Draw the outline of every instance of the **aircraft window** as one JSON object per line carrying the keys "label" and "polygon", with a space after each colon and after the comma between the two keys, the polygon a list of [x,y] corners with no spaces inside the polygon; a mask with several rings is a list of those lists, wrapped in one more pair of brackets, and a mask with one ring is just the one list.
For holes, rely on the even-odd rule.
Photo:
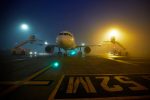
{"label": "aircraft window", "polygon": [[64,33],[64,35],[68,35],[68,33]]}
{"label": "aircraft window", "polygon": [[68,33],[64,33],[64,35],[67,35],[72,37],[72,35]]}
{"label": "aircraft window", "polygon": [[72,35],[70,34],[68,35],[72,37]]}
{"label": "aircraft window", "polygon": [[59,33],[59,35],[63,35],[63,33]]}

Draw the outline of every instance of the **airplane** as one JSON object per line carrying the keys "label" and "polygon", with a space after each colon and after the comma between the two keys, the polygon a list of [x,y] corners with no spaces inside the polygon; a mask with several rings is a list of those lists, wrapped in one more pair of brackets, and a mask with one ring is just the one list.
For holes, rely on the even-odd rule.
{"label": "airplane", "polygon": [[67,56],[67,51],[69,50],[73,50],[77,48],[79,48],[78,56],[79,55],[80,56],[82,56],[83,53],[82,52],[81,48],[84,48],[84,50],[83,50],[85,54],[87,54],[91,52],[91,50],[90,46],[102,46],[100,45],[78,45],[75,43],[75,39],[72,33],[68,31],[64,31],[60,32],[56,38],[56,44],[54,45],[48,45],[45,47],[45,51],[48,53],[53,53],[54,52],[54,48],[57,47],[58,47],[58,51],[59,49],[58,54],[58,55],[62,55],[63,54],[61,50],[61,48],[65,50],[64,56]]}

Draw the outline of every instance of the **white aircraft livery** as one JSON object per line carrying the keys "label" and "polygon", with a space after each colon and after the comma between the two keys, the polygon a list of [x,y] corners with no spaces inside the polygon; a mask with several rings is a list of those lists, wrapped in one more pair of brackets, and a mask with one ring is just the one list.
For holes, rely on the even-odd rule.
{"label": "white aircraft livery", "polygon": [[56,39],[56,45],[47,45],[45,49],[46,52],[49,53],[53,53],[55,47],[58,47],[59,49],[58,55],[62,55],[61,48],[65,50],[65,51],[64,55],[67,56],[67,50],[72,50],[78,48],[80,49],[78,53],[78,55],[82,55],[81,47],[82,48],[84,48],[84,53],[86,54],[90,53],[91,49],[89,46],[101,46],[99,45],[76,45],[75,40],[75,39],[72,33],[67,31],[63,31],[61,32],[60,32]]}

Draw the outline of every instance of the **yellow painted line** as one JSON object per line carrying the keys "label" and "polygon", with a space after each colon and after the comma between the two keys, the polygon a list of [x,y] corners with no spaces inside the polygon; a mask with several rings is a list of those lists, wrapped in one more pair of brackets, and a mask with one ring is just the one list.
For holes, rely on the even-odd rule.
{"label": "yellow painted line", "polygon": [[54,99],[57,100],[146,100],[150,99],[150,96],[148,95],[146,96],[127,96],[123,97],[125,96],[121,97],[112,97],[98,98],[74,98],[68,99],[70,98],[62,99]]}
{"label": "yellow painted line", "polygon": [[[57,85],[52,92],[49,97],[48,100],[67,100],[65,99],[69,100],[73,100],[71,99],[76,100],[136,100],[134,99],[139,100],[143,99],[142,100],[146,99],[150,99],[150,95],[138,96],[129,96],[115,97],[104,97],[100,98],[102,97],[98,98],[69,98],[59,99],[55,99],[55,96],[58,90],[59,89],[62,82],[65,76],[70,75],[80,76],[81,75],[113,75],[111,74],[66,74],[68,75],[63,75],[59,81]],[[129,75],[127,74],[113,74],[116,75]],[[138,75],[136,74],[131,74],[134,75]],[[150,76],[150,73],[148,73],[149,74]]]}
{"label": "yellow painted line", "polygon": [[0,85],[18,85],[23,83],[20,81],[2,81],[1,83],[0,81]]}
{"label": "yellow painted line", "polygon": [[138,64],[128,62],[128,61],[119,60],[115,60],[111,59],[114,61],[121,62],[122,63],[129,64],[137,66]]}
{"label": "yellow painted line", "polygon": [[63,79],[64,79],[64,75],[62,75],[62,76],[58,82],[55,88],[52,92],[48,98],[48,100],[54,100],[54,98],[60,86]]}
{"label": "yellow painted line", "polygon": [[42,73],[50,68],[50,66],[48,66],[46,67],[32,75],[23,80],[24,81],[28,81],[32,79],[38,75]]}
{"label": "yellow painted line", "polygon": [[12,81],[8,82],[0,82],[0,85],[46,85],[50,82],[48,81],[28,81],[24,82],[20,81],[12,82],[14,81],[10,82]]}
{"label": "yellow painted line", "polygon": [[[29,81],[38,75],[42,73],[50,68],[50,66],[48,66],[39,71],[28,77],[21,81],[21,83],[23,83],[27,81]],[[23,84],[16,84],[18,85],[14,85],[9,88],[5,90],[1,93],[0,92],[0,96],[3,96],[11,92],[22,85]]]}
{"label": "yellow painted line", "polygon": [[[54,89],[50,95],[48,99],[49,100],[107,100],[105,99],[110,100],[131,100],[142,99],[146,99],[150,98],[150,95],[140,96],[130,96],[116,97],[109,97],[95,98],[73,98],[69,99],[71,98],[61,99],[55,99],[55,96],[63,80],[65,76],[70,75],[80,76],[81,75],[113,75],[111,74],[67,74],[63,75]],[[127,74],[112,74],[115,75],[129,75]],[[142,75],[140,74],[130,74],[133,75]],[[148,73],[149,74],[150,76],[150,73]]]}
{"label": "yellow painted line", "polygon": [[26,81],[28,82],[24,82],[24,85],[48,85],[49,81]]}
{"label": "yellow painted line", "polygon": [[103,57],[103,58],[107,59],[118,62],[128,64],[136,66],[138,66],[138,64],[131,63],[127,61],[119,60],[117,60],[112,58]]}
{"label": "yellow painted line", "polygon": [[[138,64],[131,63],[126,61],[113,59],[113,58],[103,56],[102,58],[103,58],[114,61],[127,64],[138,66]],[[96,56],[99,57],[101,56]]]}
{"label": "yellow painted line", "polygon": [[71,75],[75,76],[86,75],[84,76],[90,75],[94,75],[92,76],[99,75],[150,75],[150,73],[129,73],[125,74],[65,74],[65,76],[71,76]]}

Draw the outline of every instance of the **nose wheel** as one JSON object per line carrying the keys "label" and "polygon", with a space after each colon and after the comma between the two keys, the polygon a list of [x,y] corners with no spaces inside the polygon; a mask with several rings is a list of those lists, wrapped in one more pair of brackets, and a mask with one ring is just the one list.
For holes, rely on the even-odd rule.
{"label": "nose wheel", "polygon": [[64,57],[65,57],[69,56],[67,54],[67,50],[65,50]]}
{"label": "nose wheel", "polygon": [[64,53],[64,57],[67,57],[67,53]]}
{"label": "nose wheel", "polygon": [[81,57],[82,57],[82,53],[81,46],[79,49],[78,56]]}
{"label": "nose wheel", "polygon": [[62,52],[58,52],[58,56],[62,56]]}
{"label": "nose wheel", "polygon": [[82,57],[82,52],[80,50],[78,53],[79,58],[80,57]]}
{"label": "nose wheel", "polygon": [[58,50],[58,56],[62,56],[61,48],[58,48],[59,52]]}

